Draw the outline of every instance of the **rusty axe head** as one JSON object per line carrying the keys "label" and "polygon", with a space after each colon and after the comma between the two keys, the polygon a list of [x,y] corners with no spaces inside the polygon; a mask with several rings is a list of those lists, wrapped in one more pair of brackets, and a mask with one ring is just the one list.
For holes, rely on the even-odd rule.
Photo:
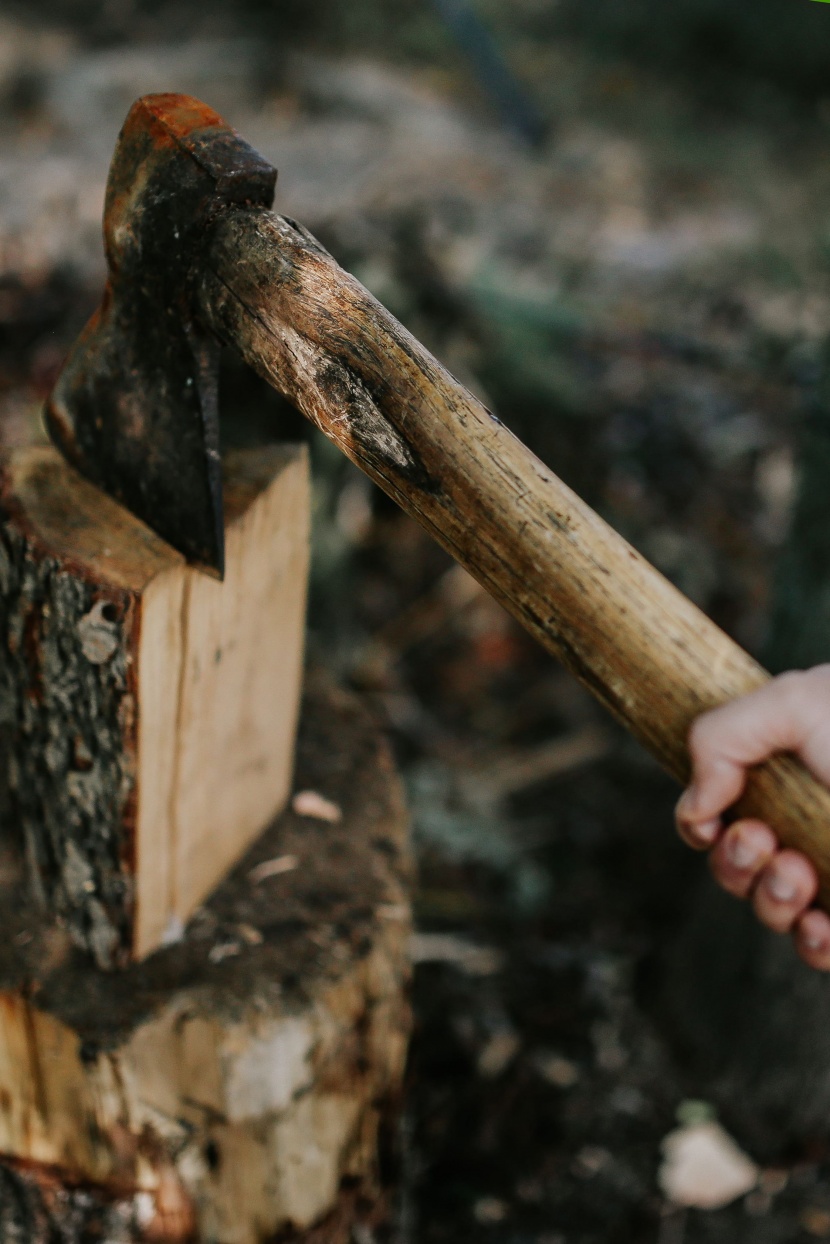
{"label": "rusty axe head", "polygon": [[195,563],[222,576],[224,555],[218,428],[218,344],[200,324],[191,298],[191,274],[202,238],[214,217],[227,205],[271,206],[277,172],[210,108],[186,95],[162,94],[143,97],[133,105],[120,135],[109,174],[105,203],[104,238],[109,277],[103,301],[70,353],[46,407],[46,425],[55,444],[81,473],[116,498]]}

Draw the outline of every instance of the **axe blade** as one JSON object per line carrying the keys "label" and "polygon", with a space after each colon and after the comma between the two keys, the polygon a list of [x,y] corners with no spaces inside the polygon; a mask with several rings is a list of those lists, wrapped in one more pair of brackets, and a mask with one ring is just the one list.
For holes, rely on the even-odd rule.
{"label": "axe blade", "polygon": [[103,301],[72,349],[46,406],[45,421],[52,440],[77,470],[136,514],[190,561],[221,578],[224,570],[224,538],[218,420],[218,342],[198,320],[191,292],[191,272],[208,224],[225,206],[247,204],[268,208],[272,203],[277,172],[209,107],[185,95],[148,95],[135,102],[121,131],[110,170],[105,201],[104,237],[109,276]]}

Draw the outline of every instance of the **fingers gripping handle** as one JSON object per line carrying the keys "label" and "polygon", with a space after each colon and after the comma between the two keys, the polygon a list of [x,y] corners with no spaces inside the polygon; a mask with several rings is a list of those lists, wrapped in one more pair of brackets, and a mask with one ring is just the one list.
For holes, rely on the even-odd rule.
{"label": "fingers gripping handle", "polygon": [[815,864],[819,878],[819,904],[830,913],[830,793],[794,756],[779,756],[750,771],[745,793],[734,809],[736,815],[755,817],[768,823],[776,832],[782,844],[802,852]]}

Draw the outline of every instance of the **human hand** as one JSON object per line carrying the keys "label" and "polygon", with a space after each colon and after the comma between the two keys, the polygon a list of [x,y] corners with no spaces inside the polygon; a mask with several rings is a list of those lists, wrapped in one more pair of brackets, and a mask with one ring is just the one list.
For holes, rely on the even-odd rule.
{"label": "human hand", "polygon": [[691,727],[689,743],[693,769],[692,781],[677,805],[676,816],[679,835],[694,849],[708,850],[711,869],[717,882],[732,895],[750,899],[758,918],[774,932],[791,932],[800,958],[816,969],[830,972],[830,915],[811,906],[819,889],[816,869],[804,854],[780,846],[773,830],[758,819],[740,819],[724,829],[721,816],[742,794],[748,769],[781,752],[795,753],[817,778],[830,786],[830,664],[803,671],[794,671],[778,676],[762,688],[700,716]]}

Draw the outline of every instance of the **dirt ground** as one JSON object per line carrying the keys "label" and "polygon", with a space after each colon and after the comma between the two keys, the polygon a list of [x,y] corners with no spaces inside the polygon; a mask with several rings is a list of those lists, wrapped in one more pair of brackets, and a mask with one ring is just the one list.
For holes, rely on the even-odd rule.
{"label": "dirt ground", "polygon": [[[547,138],[532,150],[503,127],[460,60],[413,63],[270,44],[227,32],[174,43],[92,46],[71,29],[0,18],[0,439],[13,443],[48,389],[66,345],[97,299],[103,272],[98,228],[108,156],[131,99],[148,90],[189,90],[216,106],[280,168],[277,208],[301,220],[532,447],[725,628],[755,653],[764,648],[773,569],[791,514],[799,422],[816,383],[830,304],[828,110],[793,105],[770,88],[727,110],[698,93],[561,43],[522,47],[521,78],[547,123]],[[404,1139],[399,1244],[491,1241],[496,1244],[788,1244],[830,1237],[829,1155],[808,1137],[774,1155],[747,1133],[735,1138],[761,1165],[755,1188],[720,1210],[687,1209],[669,1199],[659,1180],[664,1138],[684,1119],[717,1111],[716,1093],[665,1016],[665,949],[681,929],[706,867],[675,843],[670,820],[676,789],[465,575],[325,444],[312,438],[316,502],[311,654],[367,696],[388,727],[408,784],[420,867],[414,952],[416,1023]],[[227,436],[243,436],[250,421],[275,429],[285,412],[230,363],[225,384]]]}

